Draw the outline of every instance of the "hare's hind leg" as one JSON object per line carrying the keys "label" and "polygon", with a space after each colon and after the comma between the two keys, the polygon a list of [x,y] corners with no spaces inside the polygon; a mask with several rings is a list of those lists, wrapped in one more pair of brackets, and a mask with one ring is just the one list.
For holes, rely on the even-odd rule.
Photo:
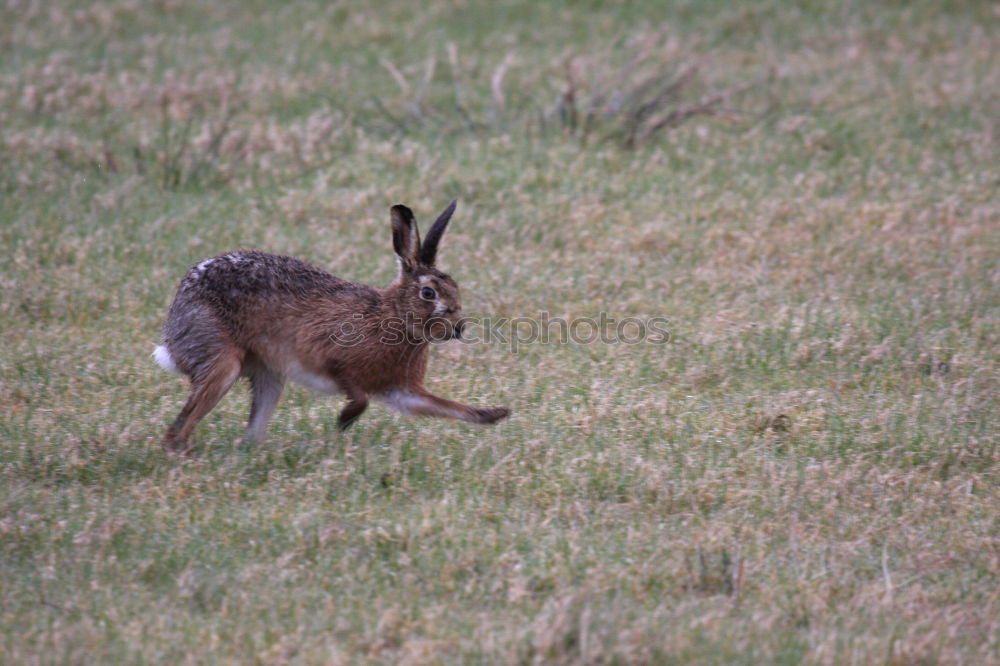
{"label": "hare's hind leg", "polygon": [[251,391],[252,399],[249,420],[243,439],[245,443],[260,442],[264,437],[267,426],[283,390],[284,382],[281,376],[269,368],[258,362],[247,361],[244,366],[244,372],[249,378],[251,385]]}
{"label": "hare's hind leg", "polygon": [[509,409],[502,407],[488,407],[484,408],[474,407],[436,396],[421,388],[398,390],[389,392],[384,397],[389,406],[405,414],[456,419],[479,424],[490,424],[509,416]]}
{"label": "hare's hind leg", "polygon": [[163,448],[174,453],[187,454],[190,450],[188,439],[194,427],[218,402],[233,385],[240,375],[242,366],[243,354],[239,349],[229,348],[218,354],[211,362],[192,378],[192,387],[190,396],[179,414],[164,436],[162,443]]}

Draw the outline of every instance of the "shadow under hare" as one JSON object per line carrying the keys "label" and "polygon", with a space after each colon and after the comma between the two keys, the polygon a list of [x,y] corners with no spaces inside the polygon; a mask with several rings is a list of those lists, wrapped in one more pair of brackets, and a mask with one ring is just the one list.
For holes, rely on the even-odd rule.
{"label": "shadow under hare", "polygon": [[152,355],[163,368],[185,375],[191,380],[191,395],[161,441],[166,451],[190,453],[189,437],[196,424],[210,411],[241,376],[249,378],[252,400],[245,440],[260,440],[287,381],[294,381],[322,394],[342,394],[348,399],[338,418],[343,430],[364,412],[372,396],[403,413],[459,419],[479,424],[493,423],[509,415],[505,407],[474,407],[432,395],[423,387],[430,342],[461,337],[463,326],[459,289],[452,277],[435,268],[436,249],[456,207],[454,200],[438,217],[422,242],[412,210],[400,204],[391,208],[392,240],[401,267],[397,278],[385,289],[343,280],[298,259],[245,249],[206,259],[190,269],[180,283],[163,330],[163,340]]}

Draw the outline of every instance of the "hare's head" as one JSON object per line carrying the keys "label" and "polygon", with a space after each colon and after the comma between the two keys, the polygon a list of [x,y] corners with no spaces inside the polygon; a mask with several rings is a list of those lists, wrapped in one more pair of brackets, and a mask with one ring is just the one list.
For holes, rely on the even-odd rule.
{"label": "hare's head", "polygon": [[397,205],[391,208],[393,243],[400,265],[400,274],[397,280],[397,310],[404,318],[406,329],[411,338],[420,341],[438,341],[461,337],[463,327],[459,289],[452,277],[434,268],[438,244],[457,206],[454,200],[439,216],[421,243],[417,224],[412,212],[407,206]]}

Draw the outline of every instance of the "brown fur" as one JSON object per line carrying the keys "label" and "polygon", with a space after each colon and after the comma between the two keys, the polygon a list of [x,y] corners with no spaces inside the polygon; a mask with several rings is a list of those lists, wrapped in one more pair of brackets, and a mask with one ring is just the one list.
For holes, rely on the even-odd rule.
{"label": "brown fur", "polygon": [[[380,289],[342,280],[305,262],[289,257],[247,250],[216,256],[191,268],[181,282],[169,312],[157,358],[164,367],[173,366],[192,380],[191,395],[162,440],[165,450],[187,453],[189,436],[194,427],[242,375],[251,381],[252,404],[246,439],[260,439],[286,381],[298,381],[320,392],[344,394],[348,400],[338,419],[342,428],[348,427],[367,407],[369,396],[377,396],[404,413],[460,419],[476,423],[492,423],[508,415],[507,408],[477,408],[430,395],[423,386],[430,342],[461,336],[462,323],[459,290],[452,278],[434,267],[437,245],[456,207],[453,201],[433,225],[423,246],[411,211],[403,205],[392,207],[393,244],[400,261],[400,274],[390,286]],[[433,289],[435,298],[429,299],[425,289]]]}

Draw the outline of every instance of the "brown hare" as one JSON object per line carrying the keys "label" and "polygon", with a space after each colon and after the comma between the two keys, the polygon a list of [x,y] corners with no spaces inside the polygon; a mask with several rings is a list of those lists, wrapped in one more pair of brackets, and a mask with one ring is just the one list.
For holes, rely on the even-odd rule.
{"label": "brown hare", "polygon": [[242,375],[251,383],[252,402],[245,440],[260,440],[287,380],[294,381],[323,394],[343,394],[349,400],[338,417],[343,430],[364,412],[372,395],[402,413],[459,419],[475,423],[493,423],[509,415],[504,407],[473,407],[432,395],[423,387],[430,342],[461,337],[463,326],[458,286],[451,277],[435,268],[437,248],[456,206],[454,200],[435,221],[422,243],[412,211],[402,204],[391,207],[392,240],[400,265],[399,276],[385,289],[345,281],[295,258],[242,249],[205,260],[190,269],[180,283],[165,324],[162,344],[156,347],[154,358],[163,368],[186,375],[192,384],[189,398],[161,442],[171,452],[188,453],[190,432]]}

